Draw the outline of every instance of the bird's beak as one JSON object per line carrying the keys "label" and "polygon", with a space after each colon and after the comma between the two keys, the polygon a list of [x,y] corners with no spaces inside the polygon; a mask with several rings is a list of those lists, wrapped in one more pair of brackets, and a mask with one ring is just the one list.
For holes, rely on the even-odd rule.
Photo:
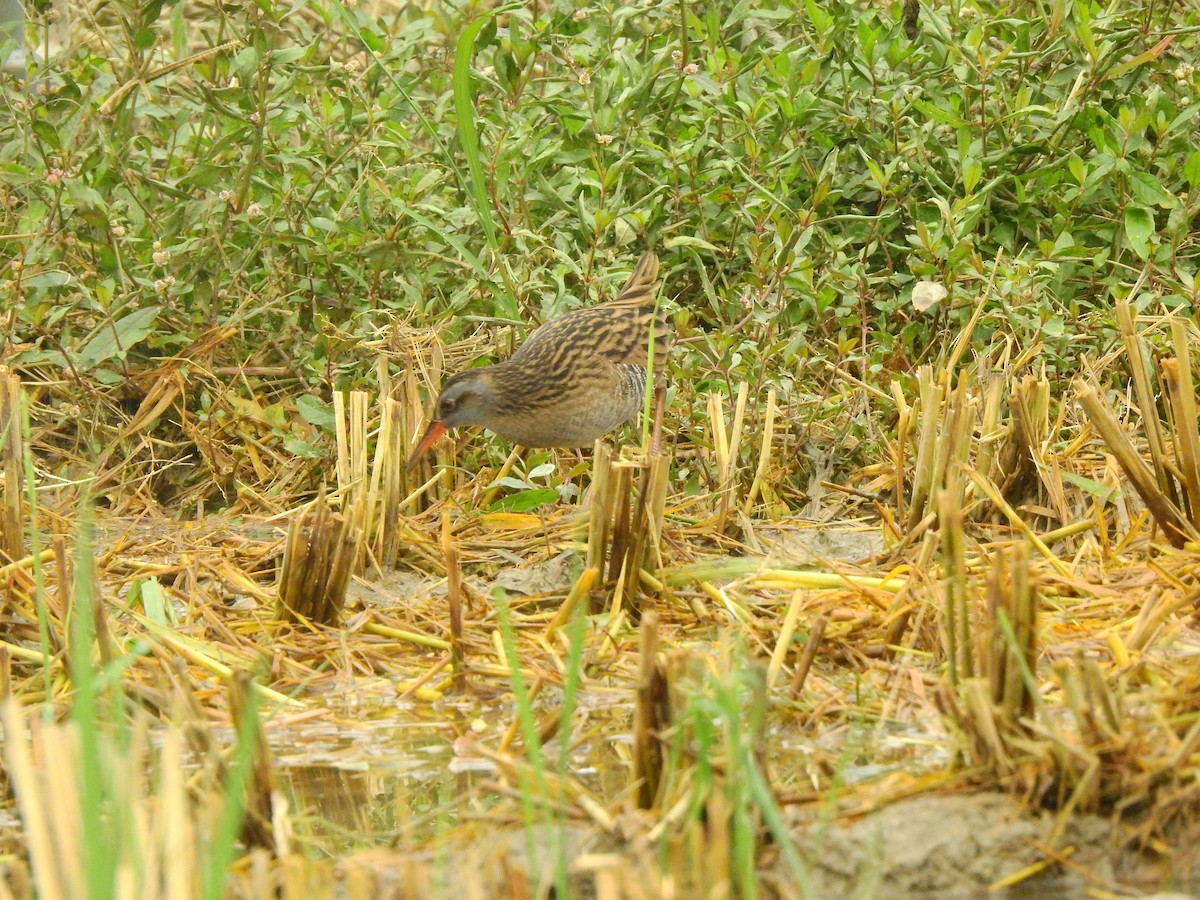
{"label": "bird's beak", "polygon": [[440,420],[433,420],[428,426],[421,440],[411,455],[407,464],[407,469],[411,471],[419,461],[429,450],[446,432],[447,428],[444,422]]}

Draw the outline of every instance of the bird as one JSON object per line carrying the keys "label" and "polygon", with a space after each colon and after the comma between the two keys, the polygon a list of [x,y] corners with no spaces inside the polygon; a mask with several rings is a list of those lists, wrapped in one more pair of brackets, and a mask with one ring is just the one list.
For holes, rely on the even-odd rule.
{"label": "bird", "polygon": [[554,317],[536,329],[507,361],[464,370],[447,379],[438,395],[435,414],[409,459],[410,470],[450,428],[483,426],[511,442],[526,447],[586,447],[635,416],[642,409],[648,374],[649,349],[654,347],[653,372],[661,375],[666,360],[665,315],[657,305],[659,261],[654,252],[645,252],[616,300]]}

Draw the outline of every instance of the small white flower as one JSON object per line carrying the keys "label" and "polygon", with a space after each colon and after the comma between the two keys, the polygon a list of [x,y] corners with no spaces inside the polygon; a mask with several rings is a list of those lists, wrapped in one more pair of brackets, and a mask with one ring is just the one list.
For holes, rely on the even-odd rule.
{"label": "small white flower", "polygon": [[694,75],[698,73],[699,69],[698,64],[692,63],[687,64],[689,65],[684,66],[682,70],[685,75]]}
{"label": "small white flower", "polygon": [[572,20],[575,22],[583,22],[588,16],[586,9],[580,8],[575,11],[572,16]]}
{"label": "small white flower", "polygon": [[614,139],[613,134],[597,133],[595,136],[596,141],[600,144],[606,146],[612,143]]}
{"label": "small white flower", "polygon": [[152,255],[152,258],[155,265],[160,266],[164,266],[170,261],[171,257],[170,251],[164,250],[155,250]]}
{"label": "small white flower", "polygon": [[912,293],[912,303],[916,309],[923,312],[946,297],[948,293],[947,289],[940,283],[928,281],[922,281],[914,285]]}
{"label": "small white flower", "polygon": [[251,203],[246,210],[246,214],[249,219],[253,219],[262,214],[262,208],[260,204],[256,203]]}
{"label": "small white flower", "polygon": [[586,70],[581,70],[577,77],[579,84],[585,86],[591,84],[591,74]]}

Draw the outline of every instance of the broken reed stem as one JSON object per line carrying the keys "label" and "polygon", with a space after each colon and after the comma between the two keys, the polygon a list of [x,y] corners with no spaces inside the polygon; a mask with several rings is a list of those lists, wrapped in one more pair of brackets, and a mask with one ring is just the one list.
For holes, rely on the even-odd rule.
{"label": "broken reed stem", "polygon": [[[1035,669],[1037,657],[1037,595],[1027,542],[1020,542],[994,555],[987,574],[985,615],[980,618],[972,635],[963,635],[975,648],[979,676],[963,667],[955,686],[940,685],[936,704],[968,742],[964,748],[972,764],[980,766],[1001,779],[1014,773],[1018,760],[1028,755],[1031,730],[1055,742],[1059,736],[1053,727],[1047,731],[1039,725],[1031,725],[1039,699]],[[1088,774],[1080,781],[1077,775],[1098,761],[1084,740],[1084,747],[1069,750],[1057,763],[1070,782],[1095,782]]]}
{"label": "broken reed stem", "polygon": [[441,519],[441,540],[446,570],[451,656],[452,668],[455,674],[455,690],[462,691],[465,687],[465,679],[462,631],[463,626],[461,576],[459,567],[457,548],[455,544],[448,510],[444,510]]}
{"label": "broken reed stem", "polygon": [[1150,451],[1150,459],[1160,491],[1174,502],[1178,500],[1173,491],[1174,483],[1166,467],[1165,441],[1150,376],[1150,350],[1136,331],[1128,299],[1123,299],[1116,302],[1116,314],[1118,327],[1125,349],[1137,402]]}
{"label": "broken reed stem", "polygon": [[1009,552],[996,554],[988,582],[988,607],[990,619],[980,650],[982,672],[990,681],[993,700],[1003,712],[1007,724],[1016,728],[1021,718],[1032,713],[1037,692],[1036,683],[1033,679],[1037,657],[1037,595],[1034,578],[1030,569],[1028,547],[1023,541],[1014,545]]}
{"label": "broken reed stem", "polygon": [[923,518],[934,489],[939,440],[941,435],[943,386],[933,380],[933,372],[931,366],[921,366],[918,370],[919,400],[920,406],[917,412],[918,428],[918,449],[912,477],[912,495],[908,510],[906,530],[911,531]]}
{"label": "broken reed stem", "polygon": [[[623,602],[627,604],[634,618],[640,614],[640,599],[651,584],[643,580],[642,572],[648,569],[652,573],[661,568],[661,539],[669,477],[669,460],[664,454],[644,451],[639,456],[622,459],[617,467],[619,492],[617,498],[620,505],[614,528],[609,560],[610,580],[615,570],[616,578],[612,607],[614,613]],[[633,471],[641,470],[637,491],[631,502]]]}
{"label": "broken reed stem", "polygon": [[[14,795],[20,812],[34,879],[40,896],[58,898],[86,896],[85,881],[79,863],[84,851],[78,833],[78,821],[64,833],[60,826],[79,817],[79,799],[82,795],[76,774],[80,771],[65,746],[66,740],[50,741],[47,736],[61,738],[70,727],[43,722],[37,714],[27,715],[17,699],[5,700],[0,712],[4,727],[4,759],[9,789]],[[63,818],[64,809],[57,803],[47,802],[55,786],[65,790],[66,808],[75,814]],[[48,759],[62,766],[52,784],[46,781]]]}
{"label": "broken reed stem", "polygon": [[334,514],[329,507],[322,490],[316,501],[302,514],[293,518],[289,527],[277,593],[277,617],[286,622],[309,621],[324,625],[334,625],[339,621],[360,540],[361,530],[352,526],[348,517]]}
{"label": "broken reed stem", "polygon": [[1122,428],[1111,408],[1100,396],[1094,387],[1078,380],[1076,386],[1078,400],[1090,422],[1115,456],[1118,463],[1170,543],[1180,549],[1188,541],[1200,541],[1200,533],[1179,508],[1160,488],[1156,478]]}
{"label": "broken reed stem", "polygon": [[907,462],[907,449],[912,422],[912,411],[905,399],[902,387],[898,381],[892,381],[891,392],[897,408],[897,436],[894,448],[893,468],[896,473],[893,486],[893,499],[897,522],[907,522],[906,506],[908,493],[905,491]]}
{"label": "broken reed stem", "polygon": [[748,515],[752,509],[760,492],[765,484],[769,466],[774,431],[776,408],[776,393],[774,387],[768,391],[762,438],[757,469],[743,508],[744,512]]}
{"label": "broken reed stem", "polygon": [[[1000,423],[1006,376],[1003,372],[994,371],[988,374],[985,379],[983,392],[984,396],[979,446],[974,465],[976,470],[985,474],[994,481],[1000,478],[993,470],[1001,436]],[[971,495],[969,486],[967,497]]]}
{"label": "broken reed stem", "polygon": [[1161,377],[1169,402],[1174,423],[1171,433],[1176,465],[1179,472],[1182,489],[1181,504],[1184,512],[1193,526],[1200,525],[1200,468],[1197,457],[1196,405],[1188,366],[1180,366],[1177,359],[1165,359],[1160,362]]}
{"label": "broken reed stem", "polygon": [[366,547],[360,536],[366,534],[363,527],[367,519],[369,483],[368,418],[370,395],[364,391],[351,391],[350,424],[351,484],[349,497],[343,499],[342,513],[360,538],[351,560],[352,571],[361,573],[365,560]]}
{"label": "broken reed stem", "polygon": [[938,494],[940,531],[943,548],[945,601],[944,608],[944,631],[950,682],[957,689],[962,681],[974,674],[971,652],[969,611],[965,554],[965,534],[961,508],[948,500],[947,492],[943,491]]}
{"label": "broken reed stem", "polygon": [[1014,528],[1030,541],[1053,568],[1066,579],[1072,577],[1071,568],[1054,554],[1042,539],[1004,498],[994,484],[970,468],[962,467],[968,476],[1007,519]]}
{"label": "broken reed stem", "polygon": [[594,447],[591,485],[589,489],[589,524],[586,563],[587,568],[603,572],[605,560],[605,551],[608,541],[612,510],[610,485],[612,476],[612,456],[610,447],[602,440],[597,440]]}
{"label": "broken reed stem", "polygon": [[615,481],[610,478],[610,492],[614,506],[614,514],[606,578],[606,582],[616,581],[621,573],[630,539],[631,517],[632,468],[629,464],[614,465]]}
{"label": "broken reed stem", "polygon": [[944,489],[946,497],[939,500],[939,510],[945,502],[953,503],[961,511],[964,506],[964,486],[961,471],[966,468],[971,444],[973,403],[968,390],[969,382],[965,376],[960,379],[957,387],[947,396],[944,440],[939,441],[939,448],[934,485],[940,490]]}
{"label": "broken reed stem", "polygon": [[768,690],[772,688],[781,670],[792,641],[806,594],[804,590],[796,590],[793,594],[786,613],[768,666],[766,682]]}
{"label": "broken reed stem", "polygon": [[351,564],[353,571],[361,571],[367,549],[363,536],[369,533],[370,524],[368,510],[369,472],[367,446],[367,419],[369,395],[362,391],[350,391],[350,405],[347,413],[343,392],[334,392],[335,424],[337,455],[335,467],[342,514],[353,527],[358,541]]}
{"label": "broken reed stem", "polygon": [[23,506],[24,476],[24,453],[22,429],[22,392],[20,378],[6,367],[0,366],[0,463],[3,492],[2,508],[0,512],[0,563],[11,563],[24,557],[25,527]]}
{"label": "broken reed stem", "polygon": [[407,489],[403,421],[403,404],[389,397],[382,400],[380,425],[372,467],[367,509],[370,522],[363,524],[378,565],[393,569],[399,554],[400,538],[399,519],[401,506]]}
{"label": "broken reed stem", "polygon": [[344,392],[340,391],[333,391],[333,399],[336,450],[335,469],[338,491],[343,492],[348,490],[352,479],[350,446]]}
{"label": "broken reed stem", "polygon": [[1186,325],[1176,316],[1171,321],[1176,358],[1162,361],[1162,374],[1170,399],[1174,422],[1172,433],[1175,445],[1176,464],[1182,475],[1184,490],[1184,506],[1192,524],[1200,530],[1200,435],[1198,429],[1197,408]]}
{"label": "broken reed stem", "polygon": [[571,621],[574,611],[583,598],[587,596],[599,577],[599,567],[589,567],[585,568],[573,585],[564,601],[547,626],[545,632],[547,636]]}
{"label": "broken reed stem", "polygon": [[[1027,376],[1013,386],[1010,399],[1010,425],[999,457],[1001,468],[1000,494],[1018,504],[1039,477],[1039,462],[1042,458],[1042,446],[1049,432],[1049,383],[1043,379]],[[976,467],[979,472],[987,471]]]}
{"label": "broken reed stem", "polygon": [[652,573],[660,570],[664,564],[661,555],[662,535],[665,518],[666,499],[669,485],[669,458],[662,453],[652,453],[644,477],[644,492],[640,499],[643,522],[640,550],[631,561],[631,576],[640,582],[642,573],[647,570]]}
{"label": "broken reed stem", "polygon": [[708,395],[708,411],[714,434],[714,451],[716,456],[718,480],[718,509],[716,531],[724,533],[733,497],[734,479],[740,446],[748,393],[748,383],[741,382],[738,388],[731,430],[727,432],[723,412],[721,395],[713,393]]}
{"label": "broken reed stem", "polygon": [[420,646],[441,650],[450,650],[450,645],[448,641],[419,633],[387,626],[374,622],[369,622],[362,626],[362,632],[373,634],[393,640],[400,640]]}
{"label": "broken reed stem", "polygon": [[639,809],[654,809],[662,780],[664,755],[660,737],[670,725],[669,686],[664,669],[658,658],[658,614],[651,609],[643,617],[639,633],[639,648],[633,731],[632,777],[636,792],[636,802]]}
{"label": "broken reed stem", "polygon": [[[228,698],[231,718],[238,740],[234,746],[234,753],[238,753],[243,741],[250,741],[249,753],[241,758],[248,763],[248,769],[241,780],[245,800],[240,831],[242,842],[249,847],[262,847],[274,853],[281,852],[286,853],[288,848],[277,844],[276,819],[274,807],[277,788],[274,764],[252,692],[254,687],[249,676],[244,671],[235,673],[228,686]],[[279,817],[280,836],[285,838],[287,817]],[[227,767],[226,778],[231,779],[233,774]]]}
{"label": "broken reed stem", "polygon": [[795,701],[802,690],[816,653],[823,639],[824,633],[829,621],[829,615],[821,615],[813,624],[800,659],[797,664],[789,690],[790,699]]}
{"label": "broken reed stem", "polygon": [[48,604],[59,622],[65,622],[67,611],[71,608],[72,600],[71,587],[73,574],[67,562],[66,543],[63,535],[52,535],[51,540],[51,548],[55,565],[56,588],[53,601],[48,600]]}

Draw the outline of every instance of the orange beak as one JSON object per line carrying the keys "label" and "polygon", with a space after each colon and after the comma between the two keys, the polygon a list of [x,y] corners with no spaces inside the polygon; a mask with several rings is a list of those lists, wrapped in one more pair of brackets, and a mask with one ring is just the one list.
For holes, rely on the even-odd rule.
{"label": "orange beak", "polygon": [[433,420],[428,426],[421,440],[411,455],[407,464],[407,468],[410,472],[419,461],[446,432],[447,428],[444,422],[440,420]]}

